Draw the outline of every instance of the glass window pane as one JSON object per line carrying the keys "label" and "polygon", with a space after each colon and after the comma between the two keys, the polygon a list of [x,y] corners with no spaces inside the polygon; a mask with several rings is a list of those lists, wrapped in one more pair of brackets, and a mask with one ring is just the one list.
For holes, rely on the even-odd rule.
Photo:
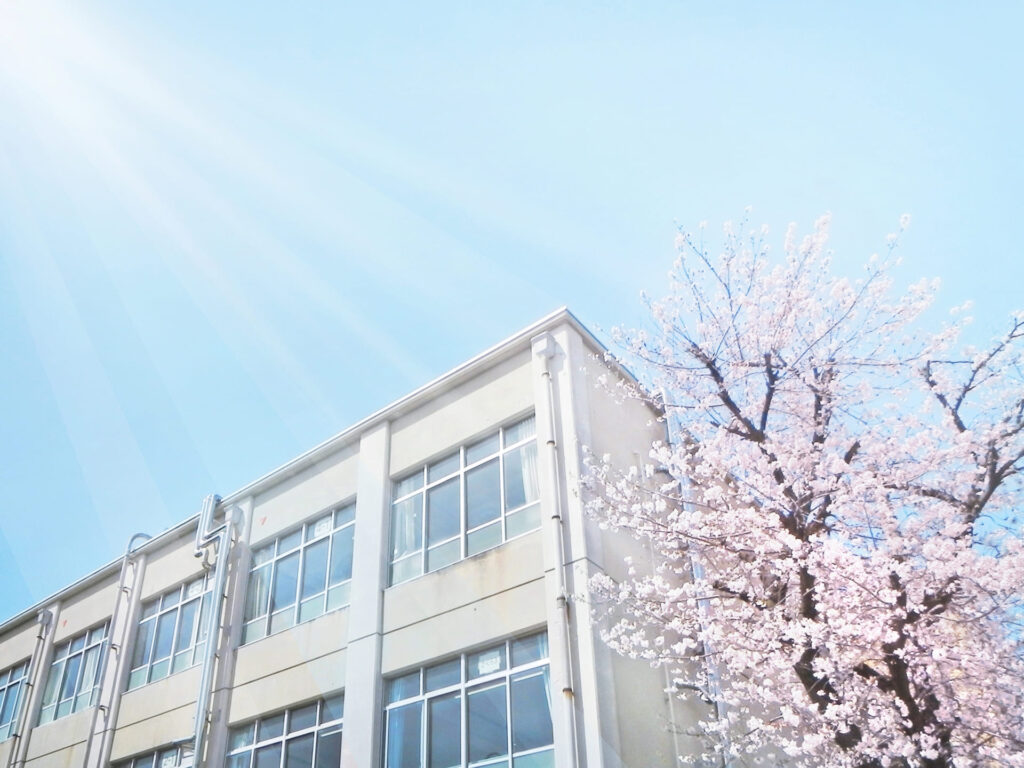
{"label": "glass window pane", "polygon": [[470,680],[504,670],[506,668],[505,645],[502,645],[469,655],[467,659],[467,672]]}
{"label": "glass window pane", "polygon": [[513,763],[513,768],[555,768],[554,755],[554,750],[549,750],[514,758]]}
{"label": "glass window pane", "polygon": [[327,600],[327,610],[330,611],[349,604],[350,590],[350,582],[346,582],[339,585],[331,587],[328,591]]}
{"label": "glass window pane", "polygon": [[460,466],[460,456],[458,450],[456,452],[432,464],[428,468],[428,482],[432,482],[441,479],[458,470]]}
{"label": "glass window pane", "polygon": [[522,508],[506,516],[506,536],[510,539],[530,531],[538,529],[541,525],[540,504],[532,504],[532,505]]}
{"label": "glass window pane", "polygon": [[537,479],[537,444],[533,442],[525,445],[506,454],[504,458],[505,482],[505,502],[507,511],[536,501],[539,497],[539,491]]}
{"label": "glass window pane", "polygon": [[500,545],[502,540],[501,523],[502,522],[498,521],[484,528],[479,529],[467,535],[467,555],[470,556],[494,547]]}
{"label": "glass window pane", "polygon": [[444,567],[459,560],[461,556],[461,538],[455,538],[446,543],[430,549],[427,554],[427,571],[433,571]]}
{"label": "glass window pane", "polygon": [[102,646],[93,646],[87,650],[84,656],[83,668],[81,676],[81,682],[79,688],[79,692],[90,692],[94,685],[98,682],[99,668],[99,663]]}
{"label": "glass window pane", "polygon": [[161,609],[166,609],[178,604],[180,602],[181,592],[180,587],[164,595],[161,599]]}
{"label": "glass window pane", "polygon": [[156,634],[153,656],[154,661],[166,658],[171,656],[174,627],[177,611],[172,611],[161,615],[157,621]]}
{"label": "glass window pane", "polygon": [[151,657],[151,649],[153,636],[153,632],[155,625],[155,621],[148,621],[140,624],[135,642],[135,646],[133,650],[132,665],[132,669],[136,669],[148,663]]}
{"label": "glass window pane", "polygon": [[352,575],[352,568],[354,537],[355,526],[349,526],[335,533],[332,537],[330,571],[330,584],[334,585],[350,579]]}
{"label": "glass window pane", "polygon": [[271,565],[268,564],[250,573],[245,601],[245,620],[247,621],[266,614],[269,594],[270,584]]}
{"label": "glass window pane", "polygon": [[86,643],[86,637],[84,634],[73,639],[70,644],[70,652],[73,653],[83,649]]}
{"label": "glass window pane", "polygon": [[143,606],[141,612],[141,618],[143,619],[155,616],[159,608],[159,600],[155,600],[144,605]]}
{"label": "glass window pane", "polygon": [[0,708],[0,724],[6,725],[12,721],[16,709],[21,683],[17,682],[8,687],[4,698],[2,708]]}
{"label": "glass window pane", "polygon": [[323,539],[305,548],[304,555],[301,594],[302,599],[321,593],[326,589],[327,565],[329,539]]}
{"label": "glass window pane", "polygon": [[513,752],[525,751],[553,744],[553,737],[549,695],[547,680],[547,667],[516,677],[511,682],[512,735]]}
{"label": "glass window pane", "polygon": [[291,733],[313,727],[317,725],[318,705],[316,703],[292,710],[290,714],[288,731]]}
{"label": "glass window pane", "polygon": [[302,531],[301,528],[277,540],[277,552],[279,555],[291,551],[300,545],[302,540]]}
{"label": "glass window pane", "polygon": [[417,495],[393,505],[391,534],[392,544],[392,560],[396,560],[419,550],[422,546],[422,515],[423,495]]}
{"label": "glass window pane", "polygon": [[329,697],[322,702],[321,723],[328,723],[342,718],[344,705],[344,697],[340,695]]}
{"label": "glass window pane", "polygon": [[309,524],[306,527],[305,539],[307,542],[325,535],[329,533],[334,527],[332,514],[329,514]]}
{"label": "glass window pane", "polygon": [[318,734],[317,739],[315,768],[338,768],[341,763],[341,752],[342,734],[341,729],[329,732],[322,732]]}
{"label": "glass window pane", "polygon": [[201,577],[186,585],[184,599],[189,600],[199,596],[204,591],[205,583],[205,577]]}
{"label": "glass window pane", "polygon": [[353,522],[355,518],[355,513],[356,509],[355,504],[350,504],[337,510],[334,514],[334,527],[340,527],[345,524]]}
{"label": "glass window pane", "polygon": [[403,560],[395,562],[391,567],[390,582],[392,585],[401,583],[422,574],[422,559],[421,555],[417,554]]}
{"label": "glass window pane", "polygon": [[250,768],[251,751],[246,751],[245,753],[229,756],[227,763],[227,768]]}
{"label": "glass window pane", "polygon": [[417,671],[391,680],[388,684],[388,703],[391,703],[415,696],[420,695],[420,684],[419,671]]}
{"label": "glass window pane", "polygon": [[156,755],[150,754],[135,760],[131,768],[153,768]]}
{"label": "glass window pane", "polygon": [[313,758],[315,735],[311,733],[297,738],[289,739],[286,745],[285,764],[285,768],[311,768],[313,764]]}
{"label": "glass window pane", "polygon": [[422,702],[417,701],[389,711],[387,727],[387,768],[415,768],[421,765],[421,712]]}
{"label": "glass window pane", "polygon": [[466,483],[467,527],[471,529],[497,518],[501,514],[499,476],[499,463],[497,459],[466,472]]}
{"label": "glass window pane", "polygon": [[274,582],[272,591],[271,610],[273,612],[295,603],[298,581],[299,552],[295,552],[277,561],[275,567]]}
{"label": "glass window pane", "polygon": [[494,454],[497,453],[499,446],[499,435],[495,433],[466,448],[466,459],[468,465]]}
{"label": "glass window pane", "polygon": [[535,416],[531,415],[525,419],[509,427],[505,428],[504,433],[504,444],[508,446],[535,435],[536,429]]}
{"label": "glass window pane", "polygon": [[243,747],[250,746],[253,742],[255,723],[250,723],[245,725],[232,728],[229,737],[229,750],[233,751]]}
{"label": "glass window pane", "polygon": [[64,672],[64,681],[61,690],[60,700],[68,699],[77,692],[78,675],[82,660],[82,655],[74,655],[68,659]]}
{"label": "glass window pane", "polygon": [[428,768],[453,768],[461,765],[461,697],[459,693],[454,693],[429,700],[429,744],[428,751],[429,759]]}
{"label": "glass window pane", "polygon": [[199,610],[200,604],[200,600],[192,600],[181,607],[179,614],[179,618],[175,642],[175,650],[180,651],[188,648],[192,645],[194,633],[194,626]]}
{"label": "glass window pane", "polygon": [[454,659],[454,660],[433,666],[425,670],[425,688],[427,692],[440,689],[445,687],[459,683],[461,679],[461,659]]}
{"label": "glass window pane", "polygon": [[507,740],[508,736],[505,691],[505,684],[500,684],[490,687],[471,691],[468,695],[468,717],[469,761],[476,762],[487,759],[501,757],[507,754]]}
{"label": "glass window pane", "polygon": [[254,768],[280,768],[281,763],[282,745],[278,743],[256,750],[255,755]]}
{"label": "glass window pane", "polygon": [[253,552],[253,566],[256,567],[263,565],[271,561],[273,558],[275,550],[275,542],[272,542],[258,549]]}
{"label": "glass window pane", "polygon": [[67,662],[59,661],[51,665],[44,692],[43,701],[44,706],[52,704],[56,701],[58,691],[62,677],[64,664]]}
{"label": "glass window pane", "polygon": [[548,658],[547,634],[543,632],[538,634],[512,641],[512,656],[511,663],[514,667]]}
{"label": "glass window pane", "polygon": [[423,483],[423,471],[421,469],[416,472],[400,480],[395,483],[394,494],[393,498],[398,499],[422,487]]}
{"label": "glass window pane", "polygon": [[260,720],[258,724],[258,728],[257,741],[260,742],[283,735],[284,731],[284,726],[285,714],[281,713],[273,716],[266,717]]}
{"label": "glass window pane", "polygon": [[428,535],[428,544],[434,544],[439,543],[459,534],[460,530],[460,494],[458,477],[428,490],[427,495]]}

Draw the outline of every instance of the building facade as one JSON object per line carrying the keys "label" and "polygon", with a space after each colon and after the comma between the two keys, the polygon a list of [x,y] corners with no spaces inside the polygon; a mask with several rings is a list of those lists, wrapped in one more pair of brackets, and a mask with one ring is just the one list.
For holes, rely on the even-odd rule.
{"label": "building facade", "polygon": [[596,572],[622,573],[625,557],[649,557],[637,543],[605,531],[582,513],[583,446],[630,465],[663,433],[653,414],[635,401],[620,402],[597,379],[628,375],[603,362],[603,348],[568,311],[561,310],[227,497],[208,496],[199,515],[155,537],[134,536],[123,557],[0,626],[0,765],[10,768],[220,768],[384,768],[669,766],[686,750],[686,713],[667,694],[664,673],[609,652],[586,600],[588,579]]}

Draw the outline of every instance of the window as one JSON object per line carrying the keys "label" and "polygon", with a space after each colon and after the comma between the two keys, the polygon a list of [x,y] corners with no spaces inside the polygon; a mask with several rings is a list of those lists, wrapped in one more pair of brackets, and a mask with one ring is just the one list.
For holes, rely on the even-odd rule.
{"label": "window", "polygon": [[554,762],[547,641],[546,633],[509,641],[437,664],[388,681],[386,695],[386,768],[454,768],[496,766],[507,768],[553,768]]}
{"label": "window", "polygon": [[342,720],[344,701],[342,695],[336,695],[271,715],[230,729],[227,768],[339,768],[341,760]]}
{"label": "window", "polygon": [[249,642],[315,618],[325,613],[349,604],[353,552],[355,505],[349,504],[322,516],[254,551],[246,598],[242,643]]}
{"label": "window", "polygon": [[108,625],[104,624],[56,646],[44,691],[39,723],[44,724],[94,705],[98,697],[101,660],[106,649]]}
{"label": "window", "polygon": [[22,691],[26,683],[25,679],[28,666],[27,661],[0,674],[0,740],[6,739],[11,736],[15,723]]}
{"label": "window", "polygon": [[396,584],[499,545],[503,542],[540,526],[539,490],[537,480],[537,452],[534,417],[530,416],[457,450],[396,482],[394,486],[391,526],[390,584]]}
{"label": "window", "polygon": [[189,743],[160,749],[156,751],[114,764],[114,768],[191,768],[193,764],[193,745]]}
{"label": "window", "polygon": [[144,604],[141,611],[138,630],[135,640],[128,683],[129,690],[163,678],[200,662],[205,648],[207,625],[206,618],[210,609],[210,585],[207,576],[202,576]]}

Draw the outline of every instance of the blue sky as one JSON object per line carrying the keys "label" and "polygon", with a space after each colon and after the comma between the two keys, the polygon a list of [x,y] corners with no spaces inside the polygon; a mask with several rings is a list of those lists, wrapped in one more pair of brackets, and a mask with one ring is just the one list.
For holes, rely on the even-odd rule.
{"label": "blue sky", "polygon": [[10,616],[118,555],[134,531],[158,532],[196,512],[204,493],[228,493],[565,303],[594,328],[641,321],[640,290],[660,293],[677,226],[736,219],[747,205],[780,239],[789,220],[808,228],[819,214],[831,210],[838,267],[853,274],[907,212],[913,221],[902,241],[901,280],[941,276],[943,308],[974,298],[977,340],[984,341],[1023,300],[1020,218],[1024,126],[1022,4],[958,4],[409,3],[321,4],[0,0],[0,618]]}

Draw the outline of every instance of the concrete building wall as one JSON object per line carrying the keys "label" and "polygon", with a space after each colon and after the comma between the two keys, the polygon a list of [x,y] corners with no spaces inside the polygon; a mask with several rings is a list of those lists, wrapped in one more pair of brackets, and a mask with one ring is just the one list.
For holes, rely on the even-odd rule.
{"label": "concrete building wall", "polygon": [[[230,727],[341,691],[346,699],[342,763],[346,768],[382,766],[384,691],[388,678],[504,640],[546,629],[549,637],[555,743],[558,766],[674,765],[671,720],[662,677],[644,665],[616,658],[600,643],[600,629],[584,598],[589,578],[600,569],[621,571],[624,556],[644,557],[637,544],[600,531],[596,522],[586,518],[580,493],[584,445],[628,462],[660,432],[651,414],[635,403],[622,405],[594,386],[598,374],[608,372],[597,345],[568,313],[552,316],[495,349],[220,502],[213,525],[230,519],[231,544],[208,558],[225,569],[225,592],[211,598],[222,610],[213,665],[205,678],[201,662],[129,691],[125,690],[142,607],[204,574],[202,561],[194,556],[196,519],[139,547],[123,570],[118,562],[51,601],[56,619],[43,642],[32,614],[0,627],[0,669],[36,655],[35,684],[42,690],[53,645],[114,617],[100,711],[94,707],[31,729],[23,739],[0,742],[0,766],[103,766],[193,738],[198,694],[205,680],[212,702],[202,717],[206,766],[223,765]],[[541,527],[438,570],[392,586],[387,584],[392,484],[404,474],[529,414],[536,414]],[[241,629],[253,552],[324,514],[355,501],[355,521],[349,604],[243,645]]]}

